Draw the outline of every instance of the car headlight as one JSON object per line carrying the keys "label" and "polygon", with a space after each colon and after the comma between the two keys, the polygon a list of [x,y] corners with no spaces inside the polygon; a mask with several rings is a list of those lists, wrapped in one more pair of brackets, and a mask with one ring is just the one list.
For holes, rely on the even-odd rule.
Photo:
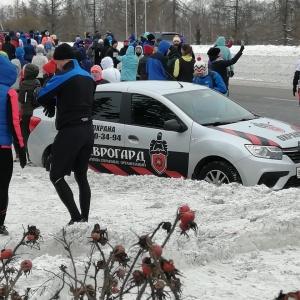
{"label": "car headlight", "polygon": [[269,146],[251,145],[245,145],[246,148],[253,156],[263,158],[269,159],[282,160],[282,149],[278,148],[280,147],[273,146]]}

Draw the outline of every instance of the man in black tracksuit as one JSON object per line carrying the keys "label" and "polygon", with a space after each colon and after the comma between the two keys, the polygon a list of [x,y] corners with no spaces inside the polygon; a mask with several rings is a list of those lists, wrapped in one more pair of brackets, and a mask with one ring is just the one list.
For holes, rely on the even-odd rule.
{"label": "man in black tracksuit", "polygon": [[[96,84],[93,77],[87,72],[82,69],[74,58],[74,50],[68,44],[64,43],[56,48],[53,57],[57,67],[60,71],[56,76],[52,77],[50,81],[40,91],[38,95],[38,101],[44,108],[45,115],[51,117],[55,116],[55,106],[56,108],[56,127],[58,131],[52,146],[52,159],[50,171],[50,179],[54,186],[60,198],[67,208],[71,216],[70,225],[76,222],[87,222],[89,214],[91,193],[87,177],[88,163],[92,150],[94,139],[92,120],[92,106]],[[74,170],[74,175],[79,187],[79,198],[81,213],[79,211],[75,203],[72,191],[63,176],[70,174]]]}

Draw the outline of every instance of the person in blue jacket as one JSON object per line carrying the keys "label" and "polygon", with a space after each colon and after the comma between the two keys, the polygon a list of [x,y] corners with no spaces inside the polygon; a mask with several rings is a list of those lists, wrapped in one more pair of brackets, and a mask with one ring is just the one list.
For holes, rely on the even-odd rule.
{"label": "person in blue jacket", "polygon": [[[53,56],[56,65],[58,70],[56,73],[39,92],[37,100],[44,108],[45,115],[53,118],[56,112],[56,125],[57,133],[51,149],[52,157],[50,172],[50,179],[54,186],[61,200],[68,210],[70,214],[71,218],[69,225],[71,225],[75,222],[87,222],[89,216],[91,196],[91,192],[87,177],[88,163],[93,149],[94,135],[92,120],[93,116],[92,111],[94,96],[96,85],[95,81],[91,74],[82,69],[74,57],[74,49],[69,45],[64,43],[56,47]],[[73,192],[64,177],[71,174],[72,170],[79,189],[79,194],[80,212],[75,202]]]}
{"label": "person in blue jacket", "polygon": [[124,56],[119,56],[115,57],[121,62],[122,62],[121,76],[121,80],[124,81],[135,81],[136,79],[137,68],[139,59],[138,58],[135,54],[135,51],[133,46],[129,46]]}
{"label": "person in blue jacket", "polygon": [[171,46],[167,41],[163,40],[159,43],[157,51],[151,55],[148,59],[146,63],[146,71],[148,75],[148,80],[166,80],[167,74],[170,74],[169,69],[167,64],[168,60],[166,56],[167,52],[168,53]]}
{"label": "person in blue jacket", "polygon": [[223,94],[226,94],[227,90],[226,86],[221,76],[216,72],[208,69],[208,68],[207,64],[198,57],[194,65],[194,74],[193,83],[206,86],[210,88]]}

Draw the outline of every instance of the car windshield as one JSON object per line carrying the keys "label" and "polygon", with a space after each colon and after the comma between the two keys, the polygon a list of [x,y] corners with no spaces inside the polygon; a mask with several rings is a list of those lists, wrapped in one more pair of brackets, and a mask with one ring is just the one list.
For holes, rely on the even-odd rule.
{"label": "car windshield", "polygon": [[218,125],[227,124],[236,122],[250,120],[258,117],[255,115],[223,95],[209,89],[200,90],[195,90],[180,92],[179,93],[165,94],[164,96],[176,105],[196,122],[204,126],[213,125],[217,126]]}

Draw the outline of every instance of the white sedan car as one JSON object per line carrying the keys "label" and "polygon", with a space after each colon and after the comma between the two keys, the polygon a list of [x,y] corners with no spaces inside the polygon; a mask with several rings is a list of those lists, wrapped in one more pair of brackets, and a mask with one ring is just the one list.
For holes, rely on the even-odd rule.
{"label": "white sedan car", "polygon": [[[137,81],[97,85],[93,107],[94,145],[90,160],[90,168],[96,171],[121,175],[154,175],[164,177],[181,177],[202,180],[217,184],[238,182],[246,186],[263,184],[275,190],[300,186],[300,128],[280,121],[255,115],[228,98],[208,88],[195,84],[164,81]],[[44,116],[42,109],[36,109],[31,120],[31,132],[28,143],[31,160],[37,165],[46,166],[50,161],[52,144],[56,134],[55,118],[50,119]]]}

